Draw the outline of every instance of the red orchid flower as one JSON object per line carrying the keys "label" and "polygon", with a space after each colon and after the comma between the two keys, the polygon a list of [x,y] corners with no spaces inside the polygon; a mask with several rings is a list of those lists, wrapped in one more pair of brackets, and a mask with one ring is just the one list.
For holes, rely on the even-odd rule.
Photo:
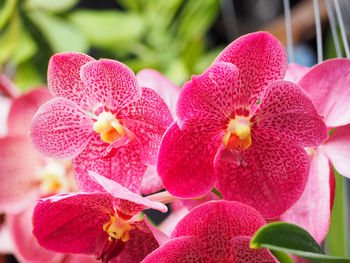
{"label": "red orchid flower", "polygon": [[208,192],[215,186],[225,199],[240,201],[256,208],[266,218],[279,216],[298,200],[304,189],[308,176],[310,161],[304,147],[319,145],[327,138],[327,130],[322,118],[317,112],[311,100],[299,86],[291,82],[282,80],[286,71],[287,61],[284,48],[278,40],[268,33],[260,32],[246,35],[234,41],[219,55],[211,66],[200,76],[193,76],[191,81],[185,83],[181,91],[177,107],[178,121],[169,128],[164,137],[159,151],[158,172],[166,189],[172,194],[179,197],[190,198],[201,196]]}
{"label": "red orchid flower", "polygon": [[228,262],[235,263],[276,263],[278,262],[267,249],[255,250],[249,248],[249,242],[254,233],[262,226],[266,224],[264,220],[258,212],[253,208],[237,202],[223,201],[211,201],[198,206],[189,212],[177,225],[171,236],[170,240],[146,257],[141,263],[175,263],[179,262],[184,263],[198,263],[211,262],[224,263]]}
{"label": "red orchid flower", "polygon": [[166,212],[168,207],[160,203],[150,201],[130,191],[119,184],[95,173],[88,172],[105,191],[92,193],[74,193],[70,194],[53,196],[39,201],[34,210],[33,219],[33,233],[41,245],[46,248],[58,252],[80,254],[93,254],[104,263],[109,262],[125,262],[123,263],[139,262],[148,254],[158,247],[160,241],[168,239],[165,235],[148,223],[146,219],[136,220],[133,217],[144,209],[151,208]]}

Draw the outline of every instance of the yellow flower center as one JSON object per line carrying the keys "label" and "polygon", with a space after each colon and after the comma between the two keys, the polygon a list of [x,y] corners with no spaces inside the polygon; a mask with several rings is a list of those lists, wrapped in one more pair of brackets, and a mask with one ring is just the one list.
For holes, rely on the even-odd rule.
{"label": "yellow flower center", "polygon": [[231,119],[228,125],[226,133],[224,136],[222,140],[224,145],[229,149],[233,149],[246,150],[250,146],[252,142],[251,137],[251,124],[249,118],[242,116],[237,116],[233,119]]}
{"label": "yellow flower center", "polygon": [[133,229],[133,227],[125,220],[121,218],[116,215],[110,215],[110,220],[103,225],[103,230],[107,232],[109,235],[109,241],[111,242],[116,239],[120,239],[121,241],[126,242],[130,239],[130,235],[129,231]]}
{"label": "yellow flower center", "polygon": [[66,172],[65,167],[61,164],[55,161],[52,161],[47,163],[40,172],[41,180],[40,187],[43,193],[56,193],[67,192],[69,189],[69,183],[67,178],[66,177]]}
{"label": "yellow flower center", "polygon": [[93,127],[94,131],[95,131],[100,134],[102,140],[110,144],[125,136],[125,130],[122,124],[115,117],[111,112],[103,112],[97,117],[97,121],[94,123]]}

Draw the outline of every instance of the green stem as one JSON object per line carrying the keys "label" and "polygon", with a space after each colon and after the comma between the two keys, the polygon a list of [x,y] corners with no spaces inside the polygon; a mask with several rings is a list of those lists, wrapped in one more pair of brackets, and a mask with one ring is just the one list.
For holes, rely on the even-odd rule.
{"label": "green stem", "polygon": [[347,179],[341,175],[334,169],[336,185],[334,201],[333,210],[332,212],[330,229],[326,241],[326,247],[328,254],[335,256],[349,257],[348,236],[348,198]]}
{"label": "green stem", "polygon": [[281,252],[274,250],[270,250],[272,253],[280,263],[294,263],[293,259],[286,253],[285,252]]}

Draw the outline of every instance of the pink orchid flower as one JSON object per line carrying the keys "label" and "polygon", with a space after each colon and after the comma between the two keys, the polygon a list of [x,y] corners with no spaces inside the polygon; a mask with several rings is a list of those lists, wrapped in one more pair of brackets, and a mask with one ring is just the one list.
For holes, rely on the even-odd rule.
{"label": "pink orchid flower", "polygon": [[32,118],[41,105],[52,98],[49,92],[42,88],[33,90],[14,99],[9,110],[9,114],[7,117],[8,135],[0,139],[0,178],[1,182],[0,187],[0,212],[6,212],[6,226],[11,234],[13,246],[13,252],[17,258],[22,262],[43,262],[47,263],[60,262],[63,256],[45,249],[38,244],[32,233],[32,222],[31,217],[35,200],[41,197],[66,191],[73,189],[71,177],[68,177],[72,166],[67,162],[49,160],[38,153],[31,143],[29,134],[29,130]]}
{"label": "pink orchid flower", "polygon": [[179,221],[192,209],[197,206],[206,202],[216,200],[220,200],[220,198],[215,194],[211,192],[209,192],[209,193],[202,197],[203,198],[193,199],[178,199],[171,202],[171,214],[167,216],[165,220],[160,223],[159,228],[160,230],[167,235],[170,235]]}
{"label": "pink orchid flower", "polygon": [[296,202],[304,190],[308,175],[310,161],[304,147],[317,145],[327,138],[327,130],[322,118],[317,112],[311,100],[301,88],[293,83],[282,80],[286,70],[287,63],[285,51],[280,42],[268,33],[260,32],[246,35],[234,41],[219,55],[211,66],[200,76],[193,76],[191,81],[186,83],[181,91],[177,107],[178,120],[169,128],[164,137],[159,151],[158,172],[166,189],[175,196],[190,198],[201,196],[208,192],[215,186],[220,192],[224,199],[240,201],[256,208],[266,218],[279,216]]}
{"label": "pink orchid flower", "polygon": [[40,154],[36,150],[32,145],[28,133],[32,118],[40,106],[47,101],[52,98],[49,92],[44,89],[36,89],[16,98],[11,105],[7,121],[8,131],[8,135],[0,139],[0,178],[1,182],[0,187],[0,212],[17,213],[21,211],[41,196],[51,194],[56,194],[62,191],[68,191],[70,188],[70,183],[67,175],[70,169],[70,164],[46,159]]}
{"label": "pink orchid flower", "polygon": [[311,165],[309,179],[304,192],[299,200],[293,207],[280,217],[281,220],[297,224],[306,229],[314,237],[317,242],[321,243],[325,237],[328,231],[330,222],[331,210],[333,203],[335,182],[331,164],[332,162],[336,170],[346,177],[350,177],[350,171],[348,163],[350,162],[350,107],[349,103],[350,97],[350,59],[332,59],[317,65],[312,68],[302,68],[296,65],[290,65],[290,70],[294,72],[299,71],[302,76],[298,83],[307,93],[313,101],[319,113],[324,116],[326,124],[329,130],[336,128],[329,138],[320,146],[307,149],[311,159]]}
{"label": "pink orchid flower", "polygon": [[134,73],[125,65],[117,61],[106,59],[95,60],[89,56],[79,53],[66,52],[54,55],[49,62],[48,75],[48,87],[52,94],[57,97],[40,108],[35,117],[31,129],[31,133],[34,145],[43,153],[50,157],[60,159],[74,159],[75,175],[80,189],[84,191],[93,191],[99,186],[87,177],[87,170],[93,170],[109,178],[117,181],[134,192],[138,192],[142,177],[147,165],[155,165],[158,148],[161,139],[166,129],[172,123],[172,118],[167,106],[156,92],[148,88],[140,88]]}
{"label": "pink orchid flower", "polygon": [[39,245],[36,239],[32,233],[32,215],[35,203],[34,200],[31,204],[27,205],[26,209],[16,214],[6,214],[6,225],[8,226],[14,246],[14,250],[13,253],[17,259],[21,262],[50,263],[58,263],[63,259],[64,255],[62,254],[53,252],[46,249]]}
{"label": "pink orchid flower", "polygon": [[224,263],[228,262],[237,263],[262,263],[273,263],[278,262],[267,249],[255,250],[249,248],[250,239],[257,230],[266,223],[259,213],[253,208],[237,202],[223,201],[211,201],[196,207],[181,220],[177,225],[171,236],[170,240],[146,257],[141,263],[151,263],[155,262],[160,263],[176,263],[213,262]]}
{"label": "pink orchid flower", "polygon": [[[180,89],[173,83],[164,76],[159,72],[155,70],[151,69],[143,69],[137,73],[136,77],[140,86],[150,88],[156,91],[161,97],[170,109],[173,118],[176,118],[176,105],[178,98]],[[144,174],[140,188],[140,193],[147,195],[158,191],[162,189],[163,185],[160,178],[157,173],[155,166],[148,166]]]}
{"label": "pink orchid flower", "polygon": [[119,263],[139,262],[148,254],[159,246],[158,240],[166,240],[167,238],[158,230],[150,225],[146,219],[136,220],[132,217],[147,208],[151,208],[166,212],[168,207],[158,202],[152,202],[130,191],[119,184],[95,173],[89,172],[90,176],[92,176],[106,192],[84,193],[78,193],[54,196],[39,201],[35,208],[33,216],[33,232],[39,242],[43,247],[57,252],[85,254],[93,254],[104,263],[108,262]]}

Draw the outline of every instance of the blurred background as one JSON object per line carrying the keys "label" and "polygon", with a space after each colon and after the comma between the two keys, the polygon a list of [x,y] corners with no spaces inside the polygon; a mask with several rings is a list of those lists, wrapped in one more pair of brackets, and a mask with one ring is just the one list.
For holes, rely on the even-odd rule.
{"label": "blurred background", "polygon": [[[216,56],[225,46],[236,38],[247,33],[262,30],[272,32],[287,48],[287,39],[283,0],[127,0],[0,0],[0,73],[15,83],[21,93],[25,92],[37,86],[46,84],[46,72],[49,59],[55,53],[66,51],[75,51],[87,53],[96,59],[101,58],[109,58],[118,60],[129,66],[135,73],[144,68],[152,68],[161,72],[180,87],[192,74],[200,74],[208,67]],[[292,33],[294,48],[294,62],[309,67],[317,62],[317,54],[315,16],[313,0],[290,0]],[[337,57],[325,1],[318,1],[322,36],[322,49],[323,59],[327,59]],[[339,0],[347,35],[350,35],[350,0]],[[1,256],[0,262],[16,262],[15,258],[10,256]],[[340,44],[340,52],[345,56],[343,45]],[[338,23],[335,30],[340,31]]]}
{"label": "blurred background", "polygon": [[[287,45],[283,13],[283,0],[221,0],[131,0],[98,0],[0,0],[0,71],[11,79],[22,90],[27,90],[36,85],[45,84],[48,61],[52,54],[64,51],[77,51],[87,53],[97,59],[102,57],[120,60],[136,72],[143,68],[153,68],[159,70],[179,86],[193,74],[199,74],[209,65],[222,48],[240,35],[259,30],[268,30]],[[295,61],[307,67],[315,63],[315,23],[312,0],[291,0],[293,39],[296,46]],[[325,1],[319,1],[324,47],[324,58],[336,57],[327,17]],[[348,25],[350,20],[349,1],[341,0],[344,20]]]}

